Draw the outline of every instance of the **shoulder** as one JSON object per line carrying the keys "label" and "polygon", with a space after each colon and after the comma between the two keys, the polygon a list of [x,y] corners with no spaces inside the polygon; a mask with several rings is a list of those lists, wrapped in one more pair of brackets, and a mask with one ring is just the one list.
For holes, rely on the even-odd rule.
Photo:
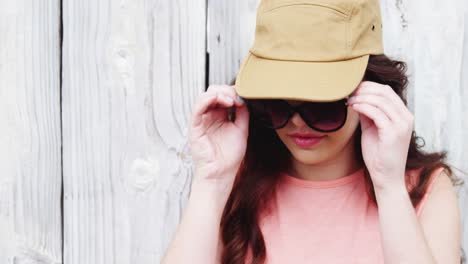
{"label": "shoulder", "polygon": [[[419,216],[424,217],[422,212],[427,211],[431,208],[438,207],[442,205],[450,205],[453,207],[458,207],[458,200],[456,192],[452,181],[443,166],[433,171],[429,178],[427,188],[421,200],[418,205],[417,210]],[[438,208],[442,210],[444,208]]]}
{"label": "shoulder", "polygon": [[[423,181],[427,181],[425,190],[420,200],[415,207],[418,218],[426,206],[427,203],[433,204],[435,200],[441,199],[444,201],[448,200],[442,196],[451,196],[452,198],[457,196],[456,192],[451,179],[444,167],[438,167],[433,169],[429,176]],[[412,191],[418,183],[422,172],[422,168],[407,171],[407,186],[408,192]]]}
{"label": "shoulder", "polygon": [[[450,178],[444,169],[437,169],[431,176],[429,188],[428,188],[420,205],[419,220],[427,241],[435,257],[439,260],[444,260],[444,263],[455,263],[459,258],[461,239],[460,214],[457,194]],[[455,261],[446,261],[452,259]]]}

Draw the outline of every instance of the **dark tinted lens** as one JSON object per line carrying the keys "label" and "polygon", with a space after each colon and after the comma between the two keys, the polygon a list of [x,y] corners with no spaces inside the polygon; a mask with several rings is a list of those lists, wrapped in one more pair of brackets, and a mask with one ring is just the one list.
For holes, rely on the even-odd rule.
{"label": "dark tinted lens", "polygon": [[[326,132],[334,131],[343,126],[346,120],[347,110],[344,99],[340,101],[323,103],[311,102],[306,102],[298,106],[300,110],[301,116],[308,125],[312,128],[319,131]],[[291,107],[285,100],[263,99],[251,99],[246,101],[251,115],[267,126],[274,128],[283,127],[292,113]]]}
{"label": "dark tinted lens", "polygon": [[336,101],[338,102],[322,103],[305,103],[301,106],[301,110],[306,122],[318,130],[326,131],[330,131],[339,128],[344,124],[346,117],[347,110],[344,101]]}
{"label": "dark tinted lens", "polygon": [[284,124],[287,120],[289,113],[289,109],[288,105],[285,101],[269,99],[259,99],[255,100],[248,100],[249,109],[254,116],[266,125],[270,127],[278,127]]}

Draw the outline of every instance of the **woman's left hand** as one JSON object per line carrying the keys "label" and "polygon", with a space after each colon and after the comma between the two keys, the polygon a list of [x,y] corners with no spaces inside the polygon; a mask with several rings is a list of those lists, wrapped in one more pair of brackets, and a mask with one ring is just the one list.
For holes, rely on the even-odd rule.
{"label": "woman's left hand", "polygon": [[390,86],[370,81],[365,81],[360,83],[353,95],[348,101],[348,105],[352,106],[353,110],[359,113],[362,133],[361,141],[362,153],[366,166],[369,171],[375,190],[405,187],[405,171],[408,151],[414,125],[414,117],[401,99]]}

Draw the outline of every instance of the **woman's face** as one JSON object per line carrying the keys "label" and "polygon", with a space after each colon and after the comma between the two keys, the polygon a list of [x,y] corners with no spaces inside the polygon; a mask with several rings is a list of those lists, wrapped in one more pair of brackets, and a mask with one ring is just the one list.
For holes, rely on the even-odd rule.
{"label": "woman's face", "polygon": [[[351,152],[354,148],[353,144],[354,140],[353,136],[359,124],[359,115],[349,105],[347,109],[348,110],[347,119],[343,127],[336,131],[327,133],[320,132],[308,127],[298,113],[295,113],[284,127],[276,130],[277,134],[289,150],[294,158],[298,161],[304,164],[316,164],[328,161],[343,151]],[[290,134],[295,132],[306,133],[312,133],[318,136],[325,136],[317,144],[307,147],[302,147],[296,144]],[[302,101],[287,100],[288,103],[294,106],[303,103]]]}

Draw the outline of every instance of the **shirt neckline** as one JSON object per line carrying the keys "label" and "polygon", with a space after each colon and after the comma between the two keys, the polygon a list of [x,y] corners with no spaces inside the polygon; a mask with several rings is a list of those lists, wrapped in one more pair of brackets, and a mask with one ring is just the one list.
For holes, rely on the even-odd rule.
{"label": "shirt neckline", "polygon": [[297,186],[308,188],[329,188],[336,187],[348,184],[353,182],[357,180],[363,176],[364,172],[364,167],[361,168],[345,176],[336,179],[328,180],[307,180],[295,177],[288,174],[283,171],[280,176],[284,183]]}

